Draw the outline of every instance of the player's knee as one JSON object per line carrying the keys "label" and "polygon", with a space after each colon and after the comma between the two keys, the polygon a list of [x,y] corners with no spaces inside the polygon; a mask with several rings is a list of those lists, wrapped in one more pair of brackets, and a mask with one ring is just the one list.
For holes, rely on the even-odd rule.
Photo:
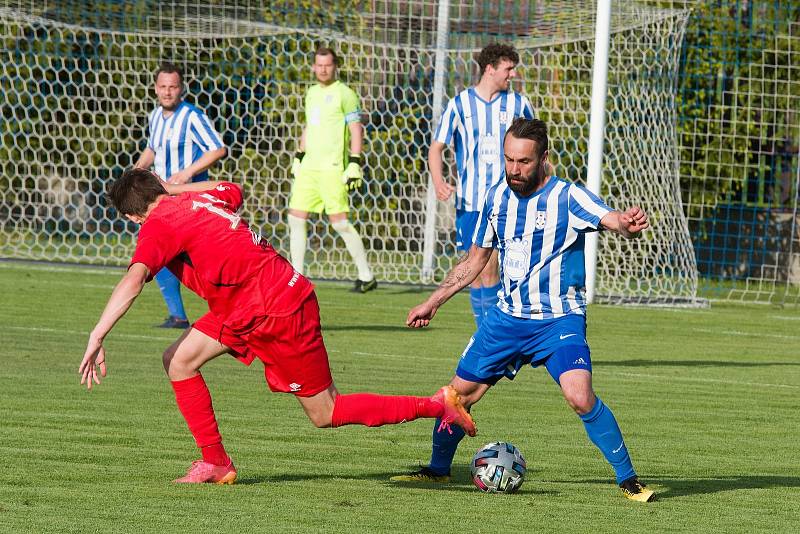
{"label": "player's knee", "polygon": [[567,392],[564,392],[565,399],[570,406],[577,414],[582,415],[590,412],[594,406],[595,400],[594,392],[590,389],[586,390],[575,390]]}

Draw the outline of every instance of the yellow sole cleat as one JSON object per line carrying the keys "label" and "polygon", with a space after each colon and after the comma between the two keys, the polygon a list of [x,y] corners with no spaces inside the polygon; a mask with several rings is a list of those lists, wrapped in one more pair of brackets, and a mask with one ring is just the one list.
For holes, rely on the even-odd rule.
{"label": "yellow sole cleat", "polygon": [[391,477],[390,480],[395,482],[418,483],[446,483],[450,482],[451,477],[449,474],[441,475],[435,473],[427,467],[423,467],[419,471],[410,473],[403,475],[399,475]]}
{"label": "yellow sole cleat", "polygon": [[653,502],[657,495],[651,490],[647,488],[645,484],[641,483],[636,476],[624,480],[620,485],[620,489],[625,497],[631,500],[639,502]]}

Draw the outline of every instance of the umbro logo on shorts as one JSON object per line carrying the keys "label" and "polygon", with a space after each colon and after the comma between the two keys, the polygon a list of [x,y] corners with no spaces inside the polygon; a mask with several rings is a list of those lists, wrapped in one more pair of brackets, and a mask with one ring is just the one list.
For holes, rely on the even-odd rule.
{"label": "umbro logo on shorts", "polygon": [[301,384],[294,383],[290,383],[289,386],[291,392],[295,392],[300,391],[301,387],[302,387]]}

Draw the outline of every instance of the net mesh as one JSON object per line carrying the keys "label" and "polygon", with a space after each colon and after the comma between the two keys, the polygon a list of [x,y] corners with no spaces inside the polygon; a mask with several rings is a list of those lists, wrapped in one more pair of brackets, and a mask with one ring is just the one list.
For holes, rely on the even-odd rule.
{"label": "net mesh", "polygon": [[[550,129],[552,159],[559,175],[582,183],[586,178],[595,12],[595,2],[547,2],[449,3],[445,47],[436,47],[442,28],[438,1],[343,1],[322,7],[312,2],[9,2],[0,6],[2,109],[0,256],[123,265],[130,258],[136,229],[118,219],[102,198],[106,184],[135,161],[146,142],[146,117],[154,106],[152,74],[162,60],[172,60],[185,70],[188,100],[205,111],[229,147],[229,156],[211,170],[211,177],[245,184],[247,217],[280,251],[289,252],[285,216],[291,184],[290,165],[303,120],[303,95],[312,82],[310,58],[318,43],[332,45],[342,58],[339,76],[361,96],[366,134],[366,188],[353,195],[351,217],[361,234],[378,279],[411,284],[422,281],[427,221],[432,280],[440,280],[455,262],[453,206],[438,204],[425,217],[428,204],[427,147],[438,115],[436,90],[440,101],[477,82],[476,52],[490,41],[511,41],[520,53],[520,79],[514,89],[525,93]],[[641,206],[651,215],[653,229],[636,241],[600,235],[597,292],[599,300],[650,303],[695,303],[697,268],[679,191],[675,100],[678,59],[688,11],[622,1],[613,3],[602,196],[614,207]],[[355,267],[324,219],[312,220],[306,271],[314,278],[355,279]],[[436,65],[443,65],[443,83],[435,86]]]}

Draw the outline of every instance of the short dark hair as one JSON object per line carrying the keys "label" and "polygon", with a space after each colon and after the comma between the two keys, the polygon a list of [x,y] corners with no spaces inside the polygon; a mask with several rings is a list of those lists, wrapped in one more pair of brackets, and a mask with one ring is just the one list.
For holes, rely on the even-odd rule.
{"label": "short dark hair", "polygon": [[537,157],[541,158],[544,153],[548,148],[548,140],[547,127],[544,121],[537,119],[527,119],[523,117],[519,117],[514,119],[511,125],[506,132],[505,136],[511,135],[516,138],[521,139],[529,139],[535,141],[538,149]]}
{"label": "short dark hair", "polygon": [[108,187],[107,198],[122,215],[133,215],[144,216],[149,206],[158,197],[167,193],[159,177],[147,169],[133,168],[125,171],[122,175]]}
{"label": "short dark hair", "polygon": [[183,73],[181,69],[176,65],[170,62],[162,62],[158,69],[155,73],[154,80],[157,81],[158,77],[161,73],[177,73],[179,77],[179,80],[182,84],[183,80]]}
{"label": "short dark hair", "polygon": [[519,63],[519,56],[515,49],[511,46],[497,43],[493,43],[482,49],[477,58],[477,60],[480,70],[480,74],[483,75],[488,65],[491,65],[496,68],[501,60],[512,61],[515,65]]}
{"label": "short dark hair", "polygon": [[315,51],[314,56],[325,56],[329,55],[333,57],[334,65],[337,66],[338,64],[338,57],[333,49],[325,46],[319,46]]}

